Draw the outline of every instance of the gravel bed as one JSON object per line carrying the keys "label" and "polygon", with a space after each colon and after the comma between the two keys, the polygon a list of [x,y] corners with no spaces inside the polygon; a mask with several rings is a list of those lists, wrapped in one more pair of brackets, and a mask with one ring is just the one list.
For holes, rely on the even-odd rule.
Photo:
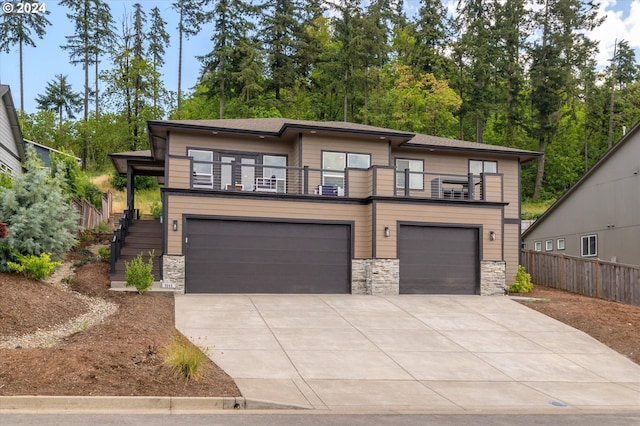
{"label": "gravel bed", "polygon": [[66,262],[45,281],[49,284],[57,288],[70,293],[80,301],[88,306],[88,311],[84,314],[68,321],[45,329],[41,329],[29,334],[18,336],[13,336],[0,341],[0,348],[28,348],[41,347],[41,348],[54,346],[60,339],[70,335],[84,330],[92,326],[100,323],[116,312],[118,308],[116,304],[97,297],[90,297],[71,290],[68,283],[73,276],[74,272],[73,267],[71,263]]}

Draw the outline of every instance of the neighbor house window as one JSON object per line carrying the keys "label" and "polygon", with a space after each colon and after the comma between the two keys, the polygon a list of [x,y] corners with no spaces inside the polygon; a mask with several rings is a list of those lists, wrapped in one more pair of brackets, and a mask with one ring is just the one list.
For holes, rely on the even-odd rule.
{"label": "neighbor house window", "polygon": [[193,159],[193,188],[204,188],[213,189],[213,152],[211,151],[190,149],[187,155]]}
{"label": "neighbor house window", "polygon": [[557,250],[564,250],[565,248],[565,239],[563,238],[559,239],[557,239]]}
{"label": "neighbor house window", "polygon": [[534,251],[542,251],[542,242],[540,241],[534,243]]}
{"label": "neighbor house window", "polygon": [[587,235],[581,237],[581,256],[586,257],[597,256],[597,235]]}
{"label": "neighbor house window", "polygon": [[497,173],[497,161],[475,160],[469,160],[469,172],[475,175],[479,175],[482,173]]}
{"label": "neighbor house window", "polygon": [[424,160],[408,159],[396,159],[396,187],[400,189],[405,189],[405,170],[409,169],[410,173],[409,180],[409,189],[422,190],[424,189]]}
{"label": "neighbor house window", "polygon": [[553,249],[553,240],[546,240],[545,243],[545,250],[548,251],[552,251]]}
{"label": "neighbor house window", "polygon": [[345,184],[344,182],[345,178],[344,170],[348,167],[349,168],[368,169],[370,166],[370,154],[364,154],[340,152],[336,152],[324,151],[322,155],[323,185],[329,185],[344,188]]}

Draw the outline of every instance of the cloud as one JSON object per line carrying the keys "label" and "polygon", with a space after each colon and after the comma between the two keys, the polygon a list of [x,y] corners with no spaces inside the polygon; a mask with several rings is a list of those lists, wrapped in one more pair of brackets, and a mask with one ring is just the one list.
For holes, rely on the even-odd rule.
{"label": "cloud", "polygon": [[614,46],[616,41],[625,40],[628,42],[631,48],[636,50],[636,57],[638,61],[638,51],[640,48],[640,17],[640,0],[601,0],[600,9],[598,13],[600,17],[605,17],[605,21],[588,35],[590,39],[599,41],[599,51],[595,58],[599,68],[607,66],[614,53]]}

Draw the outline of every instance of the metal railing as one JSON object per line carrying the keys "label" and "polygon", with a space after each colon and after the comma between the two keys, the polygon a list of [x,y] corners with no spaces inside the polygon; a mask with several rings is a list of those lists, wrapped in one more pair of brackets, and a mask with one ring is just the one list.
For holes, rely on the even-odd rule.
{"label": "metal railing", "polygon": [[[390,196],[404,197],[461,200],[486,200],[486,185],[483,175],[465,174],[467,175],[409,171],[411,170],[397,171],[388,167],[374,166],[368,169],[359,169],[349,168],[345,170],[318,169],[308,167],[274,166],[233,162],[194,162],[191,188],[219,191],[246,192],[281,194],[366,197],[366,196],[386,194]],[[386,170],[386,174],[382,177],[375,170]]]}

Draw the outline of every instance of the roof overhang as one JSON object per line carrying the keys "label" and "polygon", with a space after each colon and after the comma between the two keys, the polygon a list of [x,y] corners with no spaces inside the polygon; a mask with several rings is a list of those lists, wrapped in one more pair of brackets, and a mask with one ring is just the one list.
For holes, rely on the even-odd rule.
{"label": "roof overhang", "polygon": [[128,152],[109,154],[117,173],[123,174],[127,174],[128,169],[131,168],[134,175],[147,176],[155,176],[160,184],[164,184],[165,165],[164,158],[158,160],[153,157],[150,150],[146,150],[144,151],[138,151]]}

